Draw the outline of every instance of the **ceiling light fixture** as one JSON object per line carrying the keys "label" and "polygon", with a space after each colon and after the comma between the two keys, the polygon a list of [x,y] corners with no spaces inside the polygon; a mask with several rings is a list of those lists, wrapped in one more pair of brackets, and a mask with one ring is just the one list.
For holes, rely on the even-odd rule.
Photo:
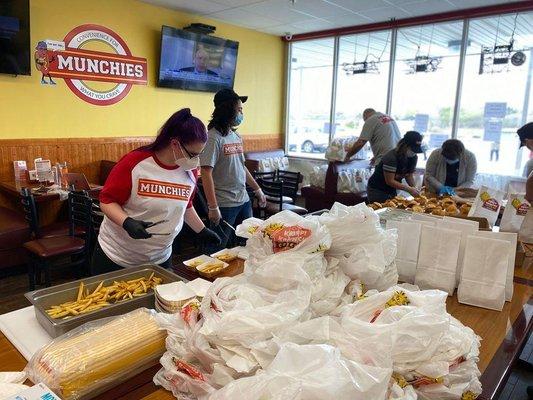
{"label": "ceiling light fixture", "polygon": [[514,21],[513,29],[508,43],[503,45],[498,45],[500,29],[500,15],[498,18],[494,46],[482,46],[481,48],[479,72],[480,75],[484,73],[498,73],[505,72],[510,70],[510,64],[517,66],[523,65],[526,60],[526,54],[521,50],[514,50],[514,37],[517,25],[518,12],[515,16]]}
{"label": "ceiling light fixture", "polygon": [[405,60],[407,65],[408,65],[407,74],[413,74],[421,72],[427,72],[425,73],[433,72],[437,71],[441,62],[442,62],[442,57],[436,57],[430,55],[433,42],[435,25],[432,25],[432,28],[429,42],[427,55],[423,56],[419,55],[422,42],[422,25],[420,28],[419,42],[415,43],[412,41],[402,32],[403,35],[408,41],[417,46],[417,51],[415,55],[414,59]]}
{"label": "ceiling light fixture", "polygon": [[[367,53],[364,61],[357,61],[357,35],[355,36],[354,47],[354,61],[351,63],[343,63],[342,65],[344,72],[348,75],[355,75],[359,74],[372,73],[379,74],[379,64],[387,48],[390,36],[390,32],[389,32],[383,49],[379,57],[377,57],[373,54],[370,53],[370,33],[368,34],[367,45]],[[376,60],[369,60],[369,57],[372,57]]]}

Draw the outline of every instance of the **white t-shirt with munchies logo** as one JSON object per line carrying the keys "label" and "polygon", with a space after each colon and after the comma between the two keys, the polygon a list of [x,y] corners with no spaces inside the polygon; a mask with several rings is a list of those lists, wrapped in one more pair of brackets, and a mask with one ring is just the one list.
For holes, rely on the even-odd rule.
{"label": "white t-shirt with munchies logo", "polygon": [[187,208],[192,207],[192,203],[196,182],[197,171],[186,171],[176,166],[168,166],[161,163],[152,151],[144,150],[135,150],[122,158],[112,170],[100,195],[100,201],[107,204],[112,203],[119,203],[129,217],[148,222],[169,221],[147,229],[152,233],[172,233],[168,235],[159,235],[146,239],[132,239],[123,228],[105,217],[101,225],[98,240],[103,251],[113,262],[124,267],[132,267],[147,264],[159,264],[164,262],[171,256],[173,240],[182,229],[184,214]]}

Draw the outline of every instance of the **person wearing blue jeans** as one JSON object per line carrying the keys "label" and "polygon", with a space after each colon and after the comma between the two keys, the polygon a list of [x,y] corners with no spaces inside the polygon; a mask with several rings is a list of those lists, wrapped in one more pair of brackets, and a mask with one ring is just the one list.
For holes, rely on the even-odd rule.
{"label": "person wearing blue jeans", "polygon": [[223,243],[220,247],[209,246],[207,250],[211,253],[233,243],[234,233],[228,224],[234,227],[246,219],[252,216],[252,203],[247,191],[247,185],[253,189],[260,207],[264,207],[266,203],[266,198],[258,184],[245,166],[245,162],[242,139],[235,129],[243,122],[243,103],[247,101],[247,96],[240,96],[230,89],[223,89],[215,94],[214,99],[215,108],[208,126],[208,139],[204,150],[200,157],[202,182],[208,205],[208,216],[211,224],[222,237]]}
{"label": "person wearing blue jeans", "polygon": [[235,245],[236,238],[235,233],[227,224],[235,227],[242,223],[245,220],[252,217],[252,203],[250,199],[249,201],[240,206],[234,207],[219,207],[221,216],[221,219],[218,225],[211,223],[211,229],[217,233],[222,240],[222,243],[218,246],[210,245],[205,248],[211,254],[226,247]]}

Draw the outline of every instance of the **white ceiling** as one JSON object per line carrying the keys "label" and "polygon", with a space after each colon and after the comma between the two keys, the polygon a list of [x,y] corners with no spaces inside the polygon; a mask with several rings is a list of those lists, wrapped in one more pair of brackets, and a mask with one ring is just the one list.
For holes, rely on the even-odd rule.
{"label": "white ceiling", "polygon": [[296,0],[294,4],[288,0],[140,0],[147,3],[188,12],[229,23],[276,35],[293,34],[386,21],[392,18],[398,19],[464,9],[512,2],[517,0]]}

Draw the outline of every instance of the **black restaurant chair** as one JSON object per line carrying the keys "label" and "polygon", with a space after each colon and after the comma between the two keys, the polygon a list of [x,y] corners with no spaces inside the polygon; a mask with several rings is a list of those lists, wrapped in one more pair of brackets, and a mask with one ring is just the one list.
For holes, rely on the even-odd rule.
{"label": "black restaurant chair", "polygon": [[292,204],[295,204],[298,193],[300,183],[303,181],[303,175],[299,172],[295,172],[284,170],[278,170],[276,174],[277,180],[283,181],[284,195],[292,199]]}
{"label": "black restaurant chair", "polygon": [[[259,179],[261,179],[265,181],[274,181],[278,180],[278,176],[277,171],[269,172],[259,172],[255,171],[252,175],[256,181]],[[294,204],[294,199],[292,196],[288,195],[284,195],[283,200],[284,203]],[[269,196],[265,194],[267,201],[271,201],[274,202],[277,200],[274,198],[269,198]],[[249,198],[253,199],[254,194]]]}
{"label": "black restaurant chair", "polygon": [[283,202],[284,186],[284,182],[279,180],[275,181],[267,181],[260,178],[257,182],[267,197],[267,199],[272,199],[267,201],[267,205],[263,210],[266,216],[270,216],[275,214],[281,211],[288,210],[292,211],[300,215],[304,215],[308,213],[308,209],[291,204]]}
{"label": "black restaurant chair", "polygon": [[[28,223],[31,233],[32,239],[65,236],[69,235],[69,225],[68,221],[59,221],[43,226],[40,225],[40,220],[37,205],[30,188],[22,188],[20,193],[22,206],[24,210],[25,218]],[[86,232],[79,228],[75,231],[77,235],[82,235]]]}
{"label": "black restaurant chair", "polygon": [[[25,243],[24,246],[29,255],[28,269],[29,285],[29,291],[35,290],[36,281],[39,285],[41,281],[41,274],[44,270],[45,280],[45,284],[48,288],[51,284],[50,273],[51,266],[62,260],[68,259],[68,265],[76,268],[76,277],[81,277],[82,271],[87,270],[87,265],[89,257],[89,252],[91,243],[92,201],[86,192],[72,192],[69,193],[68,201],[69,217],[69,234],[65,236],[38,238]],[[86,233],[81,237],[76,236],[76,232],[79,228]],[[30,221],[30,227],[34,224]]]}

